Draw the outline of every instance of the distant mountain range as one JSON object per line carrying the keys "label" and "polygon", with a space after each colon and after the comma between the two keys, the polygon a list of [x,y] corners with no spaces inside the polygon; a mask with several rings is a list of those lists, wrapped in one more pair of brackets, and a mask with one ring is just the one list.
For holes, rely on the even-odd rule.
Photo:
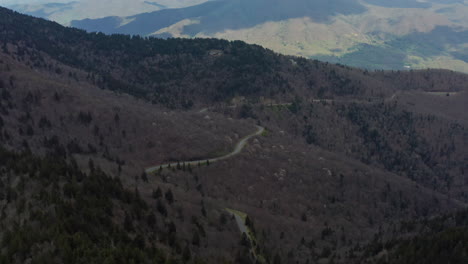
{"label": "distant mountain range", "polygon": [[128,16],[170,8],[179,8],[199,4],[207,0],[134,0],[130,1],[118,0],[101,0],[97,1],[89,0],[32,0],[25,1],[17,0],[12,1],[6,0],[4,4],[0,4],[19,12],[55,21],[68,26],[72,20],[89,19],[101,18],[108,16]]}
{"label": "distant mountain range", "polygon": [[[258,44],[283,54],[300,56],[371,69],[444,68],[468,73],[468,0],[429,0],[425,1],[411,0],[272,0],[158,1],[133,1],[120,4],[83,0],[66,4],[40,5],[44,7],[35,12],[25,12],[29,9],[14,7],[19,11],[47,18],[92,32],[97,31],[109,34],[116,33],[161,37],[208,38],[219,38],[231,40],[241,40],[254,44]],[[49,14],[44,10],[57,10]]]}
{"label": "distant mountain range", "polygon": [[401,1],[369,0],[363,1],[351,0],[317,0],[313,1],[305,0],[282,1],[278,0],[226,0],[209,2],[187,8],[164,10],[127,17],[110,17],[99,19],[73,21],[70,25],[92,31],[101,31],[107,33],[119,33],[166,37],[212,37],[244,41],[261,45],[284,54],[311,57],[333,62],[374,69],[443,68],[468,72],[468,20],[465,15],[468,11],[467,1]]}

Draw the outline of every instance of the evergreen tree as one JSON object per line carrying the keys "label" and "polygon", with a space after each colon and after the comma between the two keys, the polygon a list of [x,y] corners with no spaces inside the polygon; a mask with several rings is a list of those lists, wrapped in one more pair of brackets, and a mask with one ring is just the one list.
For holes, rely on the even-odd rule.
{"label": "evergreen tree", "polygon": [[152,196],[154,199],[158,199],[162,197],[162,191],[159,186],[156,190],[153,190],[152,195]]}
{"label": "evergreen tree", "polygon": [[165,194],[165,197],[169,204],[172,204],[174,201],[174,197],[172,192],[170,188]]}
{"label": "evergreen tree", "polygon": [[186,245],[183,251],[183,259],[186,263],[187,262],[191,259],[191,253],[190,249],[188,245]]}
{"label": "evergreen tree", "polygon": [[199,231],[194,231],[192,238],[192,245],[199,247],[200,245],[200,236],[198,232]]}
{"label": "evergreen tree", "polygon": [[158,199],[157,204],[157,211],[162,215],[165,217],[167,217],[167,213],[168,215],[167,211],[166,206],[165,208],[164,204],[162,204],[161,200]]}
{"label": "evergreen tree", "polygon": [[152,211],[148,216],[147,219],[147,223],[150,227],[154,227],[156,224],[156,217]]}
{"label": "evergreen tree", "polygon": [[277,252],[274,258],[273,263],[274,264],[281,264],[281,259],[278,253]]}
{"label": "evergreen tree", "polygon": [[125,213],[124,222],[124,227],[126,231],[130,232],[134,230],[133,226],[132,219],[127,213]]}
{"label": "evergreen tree", "polygon": [[146,173],[147,172],[143,172],[141,177],[144,182],[148,182],[148,177]]}
{"label": "evergreen tree", "polygon": [[91,172],[93,172],[95,170],[94,161],[90,158],[88,162],[88,166]]}

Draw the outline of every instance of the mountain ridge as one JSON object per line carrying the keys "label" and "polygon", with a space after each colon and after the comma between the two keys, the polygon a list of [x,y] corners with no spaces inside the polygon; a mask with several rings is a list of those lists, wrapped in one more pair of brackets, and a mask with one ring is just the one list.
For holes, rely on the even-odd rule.
{"label": "mountain ridge", "polygon": [[[468,64],[465,60],[466,52],[465,46],[468,29],[468,23],[463,15],[468,9],[467,3],[463,1],[430,1],[423,3],[416,1],[350,1],[308,1],[298,0],[292,3],[282,1],[274,2],[261,0],[251,1],[226,1],[206,2],[193,7],[152,12],[125,18],[115,17],[98,20],[73,21],[71,25],[91,31],[101,31],[109,34],[113,33],[136,34],[144,36],[151,35],[165,37],[208,38],[212,37],[233,40],[242,40],[252,44],[258,44],[284,54],[301,56],[372,69],[388,69],[401,70],[409,68],[445,68],[464,72],[468,72]],[[383,63],[375,64],[379,57],[373,55],[376,49],[391,55],[383,55]],[[425,49],[424,45],[435,53],[418,54],[417,49]],[[450,39],[444,38],[449,32],[456,32]],[[423,34],[431,35],[431,41],[426,41]],[[440,28],[448,28],[441,33]],[[386,62],[392,59],[397,63]]]}
{"label": "mountain ridge", "polygon": [[207,0],[174,0],[170,1],[166,0],[151,1],[141,0],[128,1],[114,0],[90,1],[92,0],[79,0],[71,1],[63,1],[56,3],[58,1],[42,1],[35,3],[6,3],[6,7],[27,14],[55,21],[68,26],[72,20],[91,18],[95,19],[110,16],[128,16],[148,12],[170,8],[179,8],[199,4]]}

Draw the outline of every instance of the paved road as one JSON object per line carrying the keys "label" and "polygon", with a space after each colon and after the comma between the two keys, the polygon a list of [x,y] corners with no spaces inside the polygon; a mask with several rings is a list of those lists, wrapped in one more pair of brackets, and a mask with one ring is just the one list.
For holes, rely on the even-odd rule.
{"label": "paved road", "polygon": [[265,258],[256,251],[256,245],[255,238],[247,226],[245,222],[245,217],[247,217],[248,216],[243,216],[244,213],[230,209],[226,209],[226,211],[234,216],[239,229],[241,233],[242,234],[246,234],[251,246],[249,250],[250,254],[250,258],[251,257],[253,262],[256,263],[266,264]]}
{"label": "paved road", "polygon": [[246,225],[245,224],[245,220],[240,216],[238,214],[232,213],[233,216],[234,214],[235,219],[239,229],[241,232],[241,234],[244,234],[244,232],[247,236],[248,232],[248,229]]}
{"label": "paved road", "polygon": [[240,154],[243,149],[247,143],[249,139],[256,136],[261,135],[265,130],[266,129],[260,126],[257,126],[257,131],[245,137],[239,141],[232,152],[226,155],[219,157],[193,161],[183,161],[165,164],[156,165],[145,169],[145,173],[150,173],[158,171],[161,167],[163,169],[171,167],[175,167],[179,164],[180,165],[185,164],[187,167],[190,163],[191,166],[197,166],[198,164],[202,164],[207,162],[212,163],[227,159],[239,154]]}

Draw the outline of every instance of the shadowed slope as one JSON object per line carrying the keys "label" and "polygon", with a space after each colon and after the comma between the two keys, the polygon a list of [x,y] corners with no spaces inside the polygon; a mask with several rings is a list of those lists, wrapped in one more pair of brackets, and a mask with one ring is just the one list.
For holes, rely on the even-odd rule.
{"label": "shadowed slope", "polygon": [[[365,7],[354,0],[350,1],[346,0],[294,0],[290,1],[274,0],[234,0],[230,1],[226,0],[214,1],[191,7],[158,11],[124,18],[115,17],[96,20],[91,20],[73,21],[72,26],[84,29],[90,31],[100,31],[104,33],[118,33],[147,35],[185,19],[194,19],[200,22],[194,25],[188,26],[184,29],[185,34],[194,35],[199,32],[213,33],[230,29],[236,29],[249,28],[270,21],[279,21],[294,18],[309,17],[318,22],[324,23],[328,22],[330,18],[338,14],[358,14],[366,11]],[[131,21],[127,23],[122,23],[125,21]]]}

